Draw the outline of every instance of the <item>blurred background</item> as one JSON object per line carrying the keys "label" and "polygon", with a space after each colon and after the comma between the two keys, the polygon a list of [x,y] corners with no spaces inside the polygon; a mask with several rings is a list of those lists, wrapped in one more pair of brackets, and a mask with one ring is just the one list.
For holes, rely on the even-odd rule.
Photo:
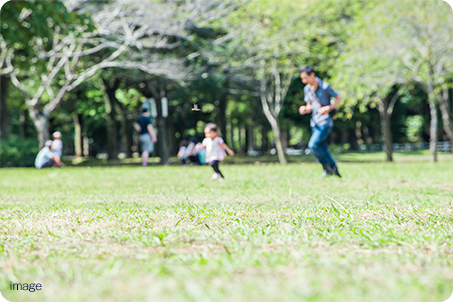
{"label": "blurred background", "polygon": [[[9,1],[1,8],[0,63],[0,162],[2,167],[32,166],[37,153],[54,130],[62,133],[64,161],[71,165],[98,159],[128,163],[128,159],[138,158],[140,149],[133,125],[144,104],[150,107],[153,124],[159,135],[153,160],[168,165],[177,154],[179,141],[193,137],[202,140],[205,122],[217,123],[227,144],[239,154],[251,156],[272,155],[284,164],[291,155],[308,155],[306,147],[311,134],[309,116],[299,116],[298,107],[304,104],[303,86],[298,71],[301,66],[312,65],[319,77],[330,84],[343,98],[329,141],[336,152],[385,152],[385,160],[393,161],[393,151],[429,149],[430,160],[437,161],[437,152],[452,152],[453,127],[453,10],[442,0],[321,0],[184,0],[98,1],[65,0],[61,1]],[[195,105],[202,110],[193,111]]]}

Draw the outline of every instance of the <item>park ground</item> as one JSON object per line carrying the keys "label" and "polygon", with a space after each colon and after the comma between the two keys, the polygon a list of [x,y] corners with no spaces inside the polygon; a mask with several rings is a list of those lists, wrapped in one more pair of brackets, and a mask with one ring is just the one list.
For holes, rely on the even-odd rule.
{"label": "park ground", "polygon": [[[72,167],[45,170],[25,169],[0,169],[0,293],[10,301],[434,301],[445,301],[453,292],[453,155],[445,155],[435,164],[420,159],[422,155],[397,155],[394,163],[377,162],[366,154],[341,159],[340,168],[343,178],[320,179],[320,166],[313,162],[291,163],[285,166],[272,163],[258,163],[251,165],[222,165],[221,169],[227,178],[224,182],[211,182],[212,170],[208,167],[152,166],[145,169],[137,166],[103,167]],[[9,283],[42,283],[42,290],[33,292],[9,290]]]}

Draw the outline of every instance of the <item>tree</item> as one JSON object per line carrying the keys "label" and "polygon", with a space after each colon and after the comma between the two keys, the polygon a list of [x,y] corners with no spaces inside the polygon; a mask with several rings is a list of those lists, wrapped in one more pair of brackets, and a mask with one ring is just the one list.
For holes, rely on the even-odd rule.
{"label": "tree", "polygon": [[[438,123],[437,112],[437,106],[442,88],[446,86],[448,78],[452,76],[453,64],[451,58],[453,54],[453,37],[451,33],[453,29],[453,18],[447,4],[436,0],[424,1],[409,1],[405,0],[397,3],[390,1],[382,1],[373,9],[367,21],[370,27],[374,28],[374,32],[378,34],[382,49],[381,56],[386,56],[396,64],[399,64],[407,79],[412,79],[418,83],[427,94],[431,117],[430,126],[430,150],[433,162],[437,160]],[[449,116],[446,106],[441,106],[444,116]],[[446,118],[447,133],[448,135],[448,118]],[[394,28],[398,28],[397,32]]]}
{"label": "tree", "polygon": [[[408,72],[412,77],[423,89],[427,93],[430,109],[431,118],[430,129],[430,149],[432,156],[432,161],[437,161],[438,122],[437,113],[437,102],[441,102],[441,108],[444,118],[444,124],[447,134],[453,143],[453,137],[449,120],[451,120],[451,112],[448,112],[448,108],[443,101],[442,91],[442,87],[446,87],[448,83],[448,79],[452,77],[453,63],[453,35],[451,34],[453,30],[453,17],[447,3],[433,0],[429,1],[404,1],[397,6],[400,10],[399,18],[396,18],[397,25],[402,33],[394,38],[398,43],[397,53],[406,67]],[[388,12],[395,14],[394,3],[389,3]]]}
{"label": "tree", "polygon": [[[7,64],[7,60],[15,54],[19,57],[24,58],[30,57],[33,52],[33,48],[27,43],[34,37],[39,37],[43,39],[52,39],[48,24],[66,22],[70,21],[70,15],[64,10],[64,6],[61,2],[56,1],[50,6],[42,2],[30,1],[26,1],[14,2],[12,1],[5,4],[0,11],[1,18],[0,29],[1,27],[0,42],[0,125],[1,138],[8,139],[8,111],[6,99],[8,95],[8,87],[10,83],[10,73],[14,70],[12,66]],[[24,66],[29,63],[16,60],[16,64]]]}
{"label": "tree", "polygon": [[[31,61],[44,62],[37,67],[30,64],[27,69],[23,66],[14,66],[13,59],[18,54],[13,51],[9,51],[5,59],[8,69],[13,70],[10,74],[12,82],[24,94],[29,113],[36,127],[41,147],[49,137],[48,126],[48,118],[60,102],[70,86],[75,81],[80,81],[91,75],[86,71],[82,72],[78,70],[81,58],[101,52],[105,48],[117,48],[114,52],[106,56],[100,61],[90,65],[92,69],[102,63],[113,62],[126,48],[130,42],[128,38],[120,45],[104,36],[111,22],[112,15],[101,19],[96,30],[87,32],[89,20],[83,17],[79,18],[74,17],[70,22],[58,22],[47,29],[52,31],[50,40],[39,36],[30,38],[27,45],[31,45],[34,52]],[[31,87],[30,82],[36,82],[36,87]],[[32,12],[26,18],[33,18]],[[63,12],[68,13],[63,5]],[[11,50],[11,45],[6,44]],[[88,60],[82,63],[87,64]]]}
{"label": "tree", "polygon": [[233,13],[228,21],[233,29],[229,32],[229,39],[223,59],[235,73],[240,73],[248,76],[246,80],[241,82],[243,87],[253,91],[261,102],[263,111],[272,128],[280,164],[287,164],[280,136],[280,123],[279,116],[295,70],[295,62],[300,61],[300,55],[305,48],[300,34],[295,32],[294,28],[300,27],[300,19],[294,13],[297,9],[297,5],[290,1],[255,1],[248,3]]}
{"label": "tree", "polygon": [[360,10],[361,4],[349,1],[307,1],[303,2],[287,1],[249,1],[227,19],[229,32],[223,56],[232,62],[230,66],[242,74],[248,76],[248,80],[241,81],[244,87],[252,88],[261,101],[263,112],[271,125],[280,162],[286,163],[280,136],[281,128],[281,110],[292,79],[298,76],[297,69],[302,65],[312,64],[326,71],[331,68],[344,45],[345,36],[344,29]]}
{"label": "tree", "polygon": [[343,80],[344,86],[350,86],[351,81],[358,100],[363,99],[368,103],[373,93],[378,97],[377,106],[381,114],[383,134],[387,156],[387,160],[391,160],[390,137],[388,122],[394,103],[390,101],[392,91],[394,87],[415,80],[425,91],[427,95],[431,114],[430,133],[430,148],[433,161],[437,161],[436,152],[436,146],[438,134],[437,107],[437,91],[446,84],[446,80],[450,74],[453,67],[451,58],[453,54],[453,38],[451,34],[453,21],[451,14],[444,9],[448,5],[438,1],[405,1],[396,2],[388,1],[375,2],[368,5],[349,42],[349,51],[345,56],[339,72],[345,71]]}
{"label": "tree", "polygon": [[379,112],[381,123],[381,129],[387,161],[393,161],[393,145],[390,120],[396,102],[400,94],[401,87],[406,81],[404,76],[400,70],[402,67],[387,57],[380,54],[384,51],[382,44],[370,34],[367,27],[361,26],[359,22],[356,27],[361,28],[355,31],[355,35],[351,35],[351,39],[346,50],[340,59],[335,69],[334,84],[347,93],[346,107],[359,105],[359,109],[363,112],[368,110],[368,108],[377,108]]}
{"label": "tree", "polygon": [[[163,58],[157,54],[149,53],[155,48],[172,48],[172,41],[166,36],[155,35],[156,31],[144,19],[147,10],[141,10],[130,1],[115,2],[107,6],[76,1],[76,5],[67,6],[72,10],[71,14],[80,17],[78,22],[58,22],[47,29],[51,32],[52,39],[45,39],[39,36],[30,38],[27,44],[32,45],[34,53],[32,60],[43,63],[43,67],[39,69],[35,66],[19,67],[14,65],[13,61],[15,53],[10,50],[6,52],[5,59],[13,84],[21,90],[25,97],[30,115],[38,131],[39,142],[42,146],[49,136],[47,123],[50,115],[62,100],[66,92],[72,90],[101,69],[116,67],[130,69],[138,69],[150,74],[162,75],[169,78],[182,78],[185,74],[182,60]],[[150,2],[156,6],[161,6],[159,10],[151,11],[156,15],[160,12],[164,12],[168,5],[162,4],[155,1]],[[138,53],[131,53],[125,57],[121,55],[131,47],[142,50]],[[96,23],[90,27],[91,21],[84,17],[88,12]],[[138,11],[143,18],[138,18],[143,23],[136,23]],[[30,82],[38,83],[32,89]],[[33,18],[33,14],[29,14],[26,18]],[[143,51],[147,44],[149,51]],[[12,49],[11,45],[7,43],[8,49]],[[166,18],[164,13],[159,19]]]}
{"label": "tree", "polygon": [[452,148],[451,146],[451,151],[453,154],[453,107],[450,106],[449,101],[449,91],[448,87],[447,87],[443,89],[442,93],[439,94],[439,105],[442,117],[444,130],[448,137],[450,141]]}

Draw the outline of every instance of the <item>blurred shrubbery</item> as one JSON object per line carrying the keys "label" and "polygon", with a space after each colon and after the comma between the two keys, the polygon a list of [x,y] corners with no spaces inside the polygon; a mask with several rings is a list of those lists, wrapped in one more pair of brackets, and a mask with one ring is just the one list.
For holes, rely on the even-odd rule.
{"label": "blurred shrubbery", "polygon": [[38,152],[38,143],[37,139],[31,138],[25,139],[15,135],[10,135],[8,140],[0,140],[0,163],[1,167],[29,167],[34,165],[34,161],[36,156]]}
{"label": "blurred shrubbery", "polygon": [[407,117],[405,124],[407,127],[406,133],[407,139],[411,142],[421,142],[422,140],[422,135],[423,129],[425,122],[423,116],[419,115],[416,115]]}

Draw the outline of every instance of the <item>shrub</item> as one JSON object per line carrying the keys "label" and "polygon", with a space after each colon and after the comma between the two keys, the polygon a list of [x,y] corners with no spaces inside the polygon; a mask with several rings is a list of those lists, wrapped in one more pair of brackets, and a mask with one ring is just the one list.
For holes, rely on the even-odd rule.
{"label": "shrub", "polygon": [[34,165],[34,161],[37,154],[39,150],[38,146],[39,146],[38,140],[34,138],[29,138],[25,139],[15,135],[11,135],[8,140],[0,140],[0,167],[30,167]]}

